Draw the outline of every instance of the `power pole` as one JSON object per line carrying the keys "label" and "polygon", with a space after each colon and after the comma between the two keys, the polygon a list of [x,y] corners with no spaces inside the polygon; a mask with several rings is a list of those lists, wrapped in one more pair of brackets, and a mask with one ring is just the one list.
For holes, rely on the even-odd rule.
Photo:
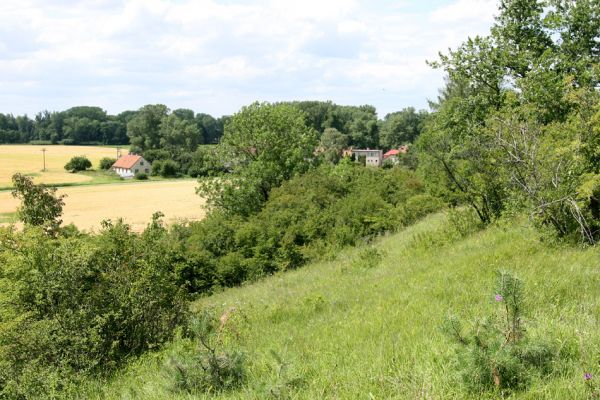
{"label": "power pole", "polygon": [[117,159],[120,158],[120,148],[118,145],[116,148],[117,155]]}
{"label": "power pole", "polygon": [[42,148],[43,156],[43,168],[42,172],[45,172],[46,171],[45,160],[45,156],[46,148]]}

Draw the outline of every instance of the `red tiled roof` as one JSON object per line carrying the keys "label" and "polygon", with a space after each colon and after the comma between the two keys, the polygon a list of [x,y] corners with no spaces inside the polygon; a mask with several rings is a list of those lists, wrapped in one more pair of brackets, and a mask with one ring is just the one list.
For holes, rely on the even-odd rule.
{"label": "red tiled roof", "polygon": [[120,168],[129,169],[133,167],[138,160],[140,160],[142,157],[138,155],[127,155],[120,158],[114,163],[112,167],[115,168]]}
{"label": "red tiled roof", "polygon": [[384,158],[391,157],[389,156],[399,155],[401,153],[400,151],[396,149],[392,149],[384,154]]}

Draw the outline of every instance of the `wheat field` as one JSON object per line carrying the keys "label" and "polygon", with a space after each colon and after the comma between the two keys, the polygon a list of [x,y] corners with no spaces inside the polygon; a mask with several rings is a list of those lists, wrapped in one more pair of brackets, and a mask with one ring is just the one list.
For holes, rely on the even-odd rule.
{"label": "wheat field", "polygon": [[[58,193],[67,195],[62,219],[64,224],[74,223],[80,229],[97,231],[101,225],[101,221],[108,219],[115,220],[121,217],[132,226],[132,230],[139,231],[144,229],[150,220],[153,213],[159,211],[165,214],[164,220],[168,223],[183,219],[190,220],[198,220],[204,217],[204,207],[205,201],[195,193],[196,180],[176,180],[175,181],[141,182],[81,186],[60,188]],[[0,214],[15,212],[20,202],[13,198],[10,191],[2,191],[0,195]]]}
{"label": "wheat field", "polygon": [[[0,145],[0,187],[6,187],[11,185],[11,178],[14,173],[19,172],[33,177],[35,183],[50,183],[54,184],[73,183],[81,183],[91,180],[91,177],[79,174],[73,174],[64,170],[64,165],[74,156],[85,155],[92,163],[94,168],[98,168],[99,160],[104,157],[116,158],[117,149],[108,147],[85,146],[41,145]],[[46,171],[43,173],[43,151],[45,147]]]}

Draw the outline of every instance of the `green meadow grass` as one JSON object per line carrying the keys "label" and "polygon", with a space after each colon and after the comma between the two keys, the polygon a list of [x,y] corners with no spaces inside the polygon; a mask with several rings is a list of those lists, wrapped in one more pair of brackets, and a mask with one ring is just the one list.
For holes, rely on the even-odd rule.
{"label": "green meadow grass", "polygon": [[[227,327],[229,347],[242,349],[247,355],[247,380],[240,389],[219,394],[195,394],[175,393],[169,389],[171,380],[163,366],[171,356],[190,352],[192,346],[186,339],[178,339],[159,352],[146,355],[107,381],[96,381],[86,386],[80,396],[95,399],[192,399],[201,398],[244,399],[287,398],[300,399],[465,399],[500,398],[496,393],[469,393],[463,388],[455,363],[455,346],[440,329],[447,315],[453,313],[468,321],[497,312],[498,305],[493,300],[494,272],[499,269],[511,271],[525,281],[527,335],[549,339],[567,355],[549,378],[535,378],[527,391],[514,394],[509,398],[530,399],[589,399],[590,395],[584,383],[583,373],[592,373],[597,386],[600,378],[600,269],[597,249],[544,244],[535,230],[526,225],[494,226],[453,242],[444,239],[445,215],[439,213],[399,233],[378,239],[372,245],[383,258],[378,264],[365,262],[365,247],[352,248],[340,252],[335,260],[317,263],[202,299],[193,304],[193,309],[214,308],[219,312],[234,309]],[[278,377],[278,366],[273,351],[287,363],[285,378]],[[284,391],[276,389],[295,378],[300,378]]]}

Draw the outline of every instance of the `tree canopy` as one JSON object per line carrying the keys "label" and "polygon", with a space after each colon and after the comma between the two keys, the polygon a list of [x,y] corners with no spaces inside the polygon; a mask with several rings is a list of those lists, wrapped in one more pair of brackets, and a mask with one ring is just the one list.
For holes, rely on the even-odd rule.
{"label": "tree canopy", "polygon": [[201,181],[200,192],[208,197],[209,203],[218,208],[237,214],[248,215],[259,210],[261,206],[268,198],[271,190],[290,178],[307,170],[310,166],[314,157],[313,153],[317,142],[317,133],[305,123],[306,115],[296,107],[286,104],[253,103],[235,114],[225,128],[225,132],[216,155],[228,166],[233,174],[225,179],[219,180],[212,179]]}

